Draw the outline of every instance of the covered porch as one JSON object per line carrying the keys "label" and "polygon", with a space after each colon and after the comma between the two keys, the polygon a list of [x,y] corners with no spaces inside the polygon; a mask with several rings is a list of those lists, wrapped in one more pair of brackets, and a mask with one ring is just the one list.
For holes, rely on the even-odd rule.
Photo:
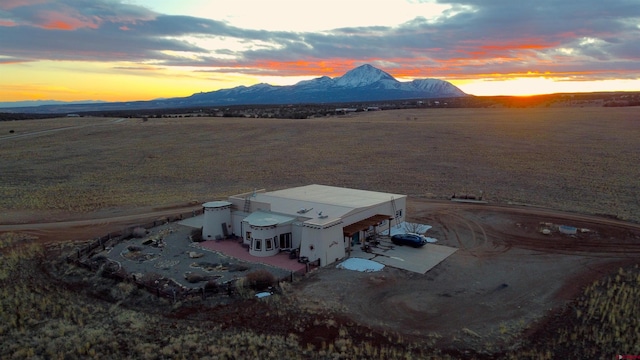
{"label": "covered porch", "polygon": [[[343,234],[345,238],[345,243],[347,240],[349,244],[349,248],[353,245],[360,243],[362,239],[360,235],[365,234],[364,238],[366,238],[368,232],[371,231],[371,234],[377,234],[377,227],[383,223],[388,220],[389,221],[393,220],[393,217],[386,215],[381,214],[377,214],[372,216],[349,225],[343,228]],[[389,226],[390,229],[390,223]]]}

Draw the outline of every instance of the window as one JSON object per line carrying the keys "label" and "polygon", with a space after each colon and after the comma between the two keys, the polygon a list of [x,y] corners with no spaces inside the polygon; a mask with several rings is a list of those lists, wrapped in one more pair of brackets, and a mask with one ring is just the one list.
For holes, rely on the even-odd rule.
{"label": "window", "polygon": [[260,239],[253,239],[254,246],[254,250],[259,251],[261,251],[262,240]]}
{"label": "window", "polygon": [[278,237],[276,236],[274,236],[273,241],[276,248],[280,247],[279,246]]}
{"label": "window", "polygon": [[398,210],[396,212],[396,218],[401,218],[402,216],[402,209]]}
{"label": "window", "polygon": [[273,246],[272,239],[268,238],[269,239],[265,239],[265,248],[268,252],[268,250],[272,250],[273,248]]}

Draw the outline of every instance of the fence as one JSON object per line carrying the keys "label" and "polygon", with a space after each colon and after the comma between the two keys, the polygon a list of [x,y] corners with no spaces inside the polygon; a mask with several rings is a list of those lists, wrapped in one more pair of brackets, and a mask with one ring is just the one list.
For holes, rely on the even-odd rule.
{"label": "fence", "polygon": [[[103,262],[90,260],[97,250],[102,251],[134,236],[134,229],[139,228],[149,229],[161,225],[197,216],[203,213],[202,209],[170,216],[162,220],[156,220],[143,224],[128,227],[123,230],[110,233],[90,241],[85,245],[76,249],[73,253],[68,255],[66,261],[93,272],[100,272],[103,277],[134,284],[139,288],[144,289],[158,297],[162,297],[177,301],[198,298],[205,299],[209,297],[218,295],[237,296],[241,286],[234,280],[219,284],[211,280],[200,288],[188,288],[161,276],[156,278],[145,276],[139,278],[133,274],[129,274],[120,264],[115,261],[107,259]],[[298,271],[291,271],[289,275],[276,280],[278,282],[293,282],[299,280],[319,264],[307,263],[305,268]]]}

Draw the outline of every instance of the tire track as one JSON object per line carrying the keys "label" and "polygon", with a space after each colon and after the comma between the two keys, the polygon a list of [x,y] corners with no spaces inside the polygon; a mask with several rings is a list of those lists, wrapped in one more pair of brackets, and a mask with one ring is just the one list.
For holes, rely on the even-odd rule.
{"label": "tire track", "polygon": [[[525,207],[509,205],[488,205],[436,202],[429,204],[435,213],[446,216],[437,219],[447,223],[449,231],[453,233],[460,247],[474,256],[488,255],[505,252],[514,247],[548,253],[567,254],[577,254],[595,257],[612,258],[610,257],[625,258],[640,256],[640,224],[626,222],[621,220],[584,214],[566,213],[549,209]],[[552,235],[543,235],[537,230],[540,222],[550,222],[556,224],[570,224],[575,227],[593,229],[593,231],[585,234],[567,235],[556,233]],[[504,224],[492,224],[486,219],[478,218],[477,213],[488,217],[495,216],[503,220],[509,220],[511,224],[526,222],[530,229],[526,231],[519,229],[517,231]],[[472,241],[465,242],[464,236],[460,232],[459,223],[473,233]],[[493,250],[488,249],[489,238],[493,239]]]}

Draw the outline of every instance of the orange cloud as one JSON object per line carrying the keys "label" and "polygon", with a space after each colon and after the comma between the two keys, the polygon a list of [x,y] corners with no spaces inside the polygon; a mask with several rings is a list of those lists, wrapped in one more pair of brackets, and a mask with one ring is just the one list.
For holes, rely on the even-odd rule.
{"label": "orange cloud", "polygon": [[32,62],[33,60],[20,59],[16,58],[0,58],[0,65],[4,65],[19,64],[23,63]]}
{"label": "orange cloud", "polygon": [[7,10],[26,6],[30,6],[47,3],[51,1],[49,0],[3,0],[0,4],[0,9]]}
{"label": "orange cloud", "polygon": [[[479,60],[462,57],[448,60],[435,60],[427,58],[418,59],[412,58],[358,59],[360,60],[340,59],[317,61],[312,60],[300,61],[265,61],[249,64],[237,65],[238,72],[246,72],[246,69],[251,69],[254,75],[281,76],[318,76],[325,75],[331,77],[341,76],[348,71],[362,64],[369,63],[389,73],[399,80],[422,78],[468,78],[469,74],[462,71],[465,67],[476,65]],[[509,77],[522,77],[522,74],[510,74]],[[501,61],[520,61],[506,58]]]}
{"label": "orange cloud", "polygon": [[40,12],[38,17],[43,19],[43,24],[39,25],[43,28],[55,30],[74,30],[80,28],[88,28],[97,29],[99,25],[95,22],[82,16],[77,16],[80,14],[66,14],[58,12],[53,12]]}
{"label": "orange cloud", "polygon": [[376,59],[360,60],[336,59],[334,60],[325,60],[321,61],[311,60],[283,61],[259,61],[250,65],[240,65],[239,68],[246,68],[248,67],[257,69],[256,74],[265,75],[292,76],[325,76],[334,77],[343,75],[346,72],[360,65],[376,61]]}
{"label": "orange cloud", "polygon": [[547,41],[537,38],[522,38],[517,41],[497,42],[493,40],[482,40],[464,41],[452,50],[455,53],[462,54],[459,59],[471,58],[472,59],[485,59],[489,58],[493,61],[505,61],[522,60],[513,55],[524,51],[541,50],[557,47],[560,43],[556,41]]}
{"label": "orange cloud", "polygon": [[550,47],[557,46],[557,44],[545,44],[523,43],[511,43],[509,44],[501,44],[497,45],[493,44],[489,45],[484,45],[480,46],[481,49],[492,50],[522,50],[541,49],[545,49]]}
{"label": "orange cloud", "polygon": [[462,58],[456,61],[438,61],[437,63],[430,59],[400,58],[388,58],[382,59],[371,58],[367,59],[330,59],[318,60],[314,59],[289,61],[264,60],[247,63],[235,63],[219,64],[221,72],[235,72],[260,76],[322,76],[337,77],[356,67],[367,63],[377,67],[389,73],[396,78],[419,78],[441,76],[445,73],[461,66],[461,60],[470,61]]}
{"label": "orange cloud", "polygon": [[1,19],[0,20],[0,27],[10,27],[15,26],[18,24],[11,20]]}
{"label": "orange cloud", "polygon": [[63,21],[57,20],[55,20],[48,23],[42,25],[42,27],[46,29],[67,30],[73,30],[74,26],[70,24]]}

